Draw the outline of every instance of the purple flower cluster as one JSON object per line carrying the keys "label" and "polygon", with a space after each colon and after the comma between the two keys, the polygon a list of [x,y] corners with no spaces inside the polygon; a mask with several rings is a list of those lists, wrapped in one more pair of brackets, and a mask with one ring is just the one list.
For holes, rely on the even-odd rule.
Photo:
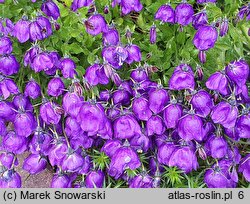
{"label": "purple flower cluster", "polygon": [[[30,100],[41,97],[41,89],[33,78],[28,82],[23,95],[16,92],[11,102],[1,101],[0,105],[1,129],[2,140],[0,160],[4,167],[0,186],[21,187],[20,175],[12,168],[18,164],[16,156],[28,150],[32,153],[24,160],[23,169],[32,174],[38,174],[46,168],[48,162],[57,169],[50,187],[62,188],[73,187],[103,187],[106,173],[115,179],[122,179],[128,182],[131,188],[139,188],[160,187],[162,166],[176,167],[186,173],[199,169],[198,159],[211,161],[218,160],[205,173],[204,181],[208,187],[236,187],[238,180],[238,173],[242,172],[245,178],[249,181],[249,169],[247,156],[241,160],[241,154],[234,142],[243,139],[249,139],[250,124],[248,107],[242,109],[249,101],[246,85],[249,73],[249,66],[243,59],[229,63],[223,71],[215,73],[207,80],[206,85],[207,89],[202,89],[196,85],[194,69],[188,64],[181,64],[175,68],[174,72],[169,81],[169,88],[165,89],[161,85],[151,81],[147,69],[147,65],[132,70],[129,80],[122,81],[115,89],[102,91],[96,100],[83,98],[81,91],[76,88],[79,83],[73,79],[70,86],[66,88],[60,77],[56,74],[49,82],[47,91],[50,96],[62,98],[62,106],[44,97],[39,113],[39,117],[35,117],[34,110]],[[108,157],[110,161],[105,168],[99,169],[94,168],[88,149],[98,149]],[[150,172],[141,171],[135,178],[127,175],[127,170],[139,170],[142,166],[141,155],[148,155]],[[96,64],[91,67],[90,73],[96,73],[103,65]],[[81,181],[74,182],[78,175],[83,175]],[[90,88],[101,82],[90,84]],[[218,102],[218,93],[222,99]],[[85,78],[89,81],[87,72]],[[101,76],[99,80],[105,80]],[[99,77],[94,76],[91,80]]]}

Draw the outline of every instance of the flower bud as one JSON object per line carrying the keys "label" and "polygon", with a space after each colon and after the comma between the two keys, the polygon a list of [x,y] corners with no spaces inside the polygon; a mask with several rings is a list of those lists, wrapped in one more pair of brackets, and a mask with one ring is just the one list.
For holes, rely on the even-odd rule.
{"label": "flower bud", "polygon": [[229,27],[228,23],[228,19],[226,18],[224,18],[221,23],[220,26],[220,35],[221,37],[225,36],[228,32]]}
{"label": "flower bud", "polygon": [[0,35],[0,55],[7,55],[11,54],[12,50],[13,50],[12,46],[12,42],[11,42],[10,38],[6,37],[1,37]]}
{"label": "flower bud", "polygon": [[157,36],[156,27],[154,24],[152,27],[151,25],[150,32],[150,42],[151,44],[155,44],[156,42]]}

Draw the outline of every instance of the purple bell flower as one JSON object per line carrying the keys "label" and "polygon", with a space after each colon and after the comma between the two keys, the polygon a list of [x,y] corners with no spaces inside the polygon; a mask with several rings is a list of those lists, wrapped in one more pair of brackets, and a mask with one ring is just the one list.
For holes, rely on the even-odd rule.
{"label": "purple bell flower", "polygon": [[48,95],[52,96],[57,97],[63,94],[65,87],[65,86],[62,80],[59,76],[55,76],[54,78],[49,81],[47,91]]}
{"label": "purple bell flower", "polygon": [[0,161],[1,165],[2,165],[8,169],[11,169],[13,161],[15,166],[19,165],[18,164],[18,161],[14,154],[10,152],[4,152],[0,154]]}
{"label": "purple bell flower", "polygon": [[103,146],[101,150],[103,152],[109,157],[111,158],[115,154],[116,150],[120,148],[121,146],[122,148],[122,144],[120,140],[113,139],[115,140],[108,140]]}
{"label": "purple bell flower", "polygon": [[105,47],[102,51],[102,55],[104,59],[104,61],[108,62],[110,65],[116,69],[120,69],[126,59],[127,59],[128,55],[128,50],[121,46],[114,47],[116,46],[108,46],[110,47]]}
{"label": "purple bell flower", "polygon": [[38,154],[30,154],[24,161],[23,165],[23,169],[27,171],[31,174],[39,174],[41,172],[46,169],[47,164],[47,160],[42,156]]}
{"label": "purple bell flower", "polygon": [[109,172],[108,170],[109,175],[117,179],[123,174],[125,170],[129,168],[129,169],[134,170],[140,167],[141,163],[139,158],[137,154],[134,150],[129,147],[125,146],[118,149],[111,159],[111,161],[109,167]]}
{"label": "purple bell flower", "polygon": [[42,40],[43,39],[42,28],[40,24],[35,20],[31,22],[29,26],[29,34],[30,40],[34,42],[38,40]]}
{"label": "purple bell flower", "polygon": [[102,37],[103,39],[103,45],[106,46],[115,46],[119,44],[120,40],[119,31],[118,33],[117,29],[113,28],[109,28],[107,32],[103,33]]}
{"label": "purple bell flower", "polygon": [[60,174],[55,174],[52,179],[51,186],[51,188],[70,188],[71,186],[71,180],[68,175],[64,174],[62,174],[58,173]]}
{"label": "purple bell flower", "polygon": [[203,139],[203,124],[202,120],[198,115],[192,114],[188,114],[179,119],[179,120],[177,128],[178,133],[181,138],[187,141],[189,141],[195,139],[199,141],[202,141]]}
{"label": "purple bell flower", "polygon": [[57,5],[51,0],[48,0],[46,1],[42,4],[41,9],[48,17],[52,17],[55,21],[56,20],[60,17],[60,11]]}
{"label": "purple bell flower", "polygon": [[36,20],[40,26],[41,28],[42,39],[48,38],[48,37],[52,35],[52,27],[50,22],[48,18],[41,16],[40,16],[36,18]]}
{"label": "purple bell flower", "polygon": [[136,176],[129,181],[129,188],[152,188],[153,186],[153,180],[148,174],[143,172],[144,173],[140,173],[142,174]]}
{"label": "purple bell flower", "polygon": [[229,172],[230,165],[227,164],[229,163],[224,161],[226,160],[222,160],[217,163],[219,164],[214,164],[211,168],[206,171],[204,177],[204,181],[206,184],[208,188],[229,188],[236,187],[236,183],[232,180],[230,175]]}
{"label": "purple bell flower", "polygon": [[119,88],[123,89],[130,93],[131,94],[133,94],[133,91],[131,85],[131,81],[129,80],[125,80],[127,81],[123,81],[119,86]]}
{"label": "purple bell flower", "polygon": [[206,10],[204,10],[198,13],[193,16],[192,24],[195,29],[197,30],[201,27],[208,24],[208,19],[207,15]]}
{"label": "purple bell flower", "polygon": [[166,129],[163,121],[161,117],[156,115],[151,117],[147,120],[146,125],[146,127],[148,136],[154,135],[154,134],[158,135],[162,135],[165,131]]}
{"label": "purple bell flower", "polygon": [[[3,80],[2,78],[2,82],[0,78],[0,95],[2,95],[4,99],[10,98],[8,97],[12,94],[18,94],[19,92],[19,90],[17,86],[13,80],[8,78],[4,78]],[[1,79],[1,75],[0,77]]]}
{"label": "purple bell flower", "polygon": [[193,170],[197,170],[197,169],[199,166],[195,153],[190,146],[184,146],[176,149],[172,154],[169,160],[169,166],[176,166],[180,169],[187,173],[191,172]]}
{"label": "purple bell flower", "polygon": [[79,8],[86,7],[90,6],[93,2],[93,0],[73,0],[73,2],[71,6],[71,10],[73,11],[77,11]]}
{"label": "purple bell flower", "polygon": [[131,115],[123,115],[115,120],[113,125],[114,131],[114,137],[120,139],[127,139],[131,138],[137,134],[141,134],[141,130],[140,126],[135,118]]}
{"label": "purple bell flower", "polygon": [[197,49],[201,51],[205,51],[209,49],[214,47],[216,40],[217,42],[218,35],[217,31],[214,27],[205,25],[199,28],[195,35],[193,39],[193,43]]}
{"label": "purple bell flower", "polygon": [[104,183],[105,177],[104,173],[100,170],[96,171],[90,171],[87,175],[85,179],[85,184],[87,188],[102,188]]}
{"label": "purple bell flower", "polygon": [[72,59],[68,58],[63,58],[60,62],[60,66],[59,64],[63,77],[66,78],[74,78],[74,77],[76,74],[76,65],[74,61]]}
{"label": "purple bell flower", "polygon": [[67,117],[66,121],[65,122],[65,133],[66,133],[68,137],[73,137],[80,134],[81,133],[81,129],[79,124],[76,119],[71,117]]}
{"label": "purple bell flower", "polygon": [[56,103],[52,102],[46,102],[40,106],[40,115],[43,121],[47,124],[58,124],[61,118],[61,109]]}
{"label": "purple bell flower", "polygon": [[[78,134],[73,136],[71,134],[70,142],[70,146],[71,144],[72,149],[76,151],[82,148],[88,149],[92,147],[94,142],[94,139],[89,137],[88,137],[87,133],[83,133],[83,131],[80,131],[82,132]],[[80,170],[79,172],[80,174],[82,170]]]}
{"label": "purple bell flower", "polygon": [[242,158],[238,147],[234,146],[235,147],[228,148],[227,157],[227,159],[231,161],[236,164],[239,164]]}
{"label": "purple bell flower", "polygon": [[213,100],[211,96],[207,91],[203,90],[199,90],[198,92],[193,95],[191,100],[190,102],[196,113],[197,114],[200,116],[205,117],[203,118],[207,117],[210,113],[214,105]]}
{"label": "purple bell flower", "polygon": [[6,120],[7,121],[13,121],[14,118],[16,113],[14,110],[14,109],[13,105],[9,102],[5,101],[1,101],[0,99],[0,116],[1,118]]}
{"label": "purple bell flower", "polygon": [[150,29],[150,36],[149,40],[150,38],[150,43],[153,44],[155,44],[157,40],[157,35],[156,26],[154,25],[152,25]]}
{"label": "purple bell flower", "polygon": [[83,100],[77,93],[73,92],[68,92],[63,96],[63,100],[62,105],[65,112],[75,118],[78,116],[80,109],[83,103]]}
{"label": "purple bell flower", "polygon": [[21,180],[21,176],[16,172],[12,169],[10,170],[6,170],[8,171],[3,172],[2,176],[0,178],[0,188],[21,188],[22,183]]}
{"label": "purple bell flower", "polygon": [[101,101],[108,102],[112,96],[112,92],[111,94],[110,90],[104,90],[100,92],[99,95],[99,100]]}
{"label": "purple bell flower", "polygon": [[41,53],[35,56],[31,65],[31,67],[35,72],[39,72],[45,70],[49,70],[53,68],[54,66],[53,59],[49,54],[49,53],[44,52],[42,53]]}
{"label": "purple bell flower", "polygon": [[29,99],[29,98],[26,97],[22,94],[18,94],[20,95],[16,95],[13,99],[12,103],[13,103],[15,109],[19,111],[19,113],[23,113],[25,111],[29,112],[33,112],[34,109]]}
{"label": "purple bell flower", "polygon": [[46,156],[48,155],[50,150],[52,146],[52,137],[48,134],[43,131],[40,127],[38,127],[34,134],[34,135],[31,140],[29,144],[29,149],[32,154],[41,154]]}
{"label": "purple bell flower", "polygon": [[128,91],[127,91],[123,89],[119,89],[114,92],[112,97],[114,104],[129,105],[130,103],[131,96]]}
{"label": "purple bell flower", "polygon": [[4,56],[0,56],[0,72],[5,75],[9,76],[10,75],[17,74],[19,70],[20,66],[20,65],[17,60],[15,56],[13,55],[2,55]]}
{"label": "purple bell flower", "polygon": [[131,64],[134,62],[140,62],[141,60],[141,53],[140,48],[136,45],[133,44],[131,45],[126,46],[125,50],[126,49],[128,53],[128,56],[125,61],[126,63]]}
{"label": "purple bell flower", "polygon": [[18,21],[15,25],[14,30],[14,35],[18,40],[21,43],[27,42],[29,40],[30,36],[30,21],[25,17],[24,17]]}
{"label": "purple bell flower", "polygon": [[47,75],[54,75],[56,74],[56,70],[60,68],[60,60],[61,58],[58,52],[54,51],[52,52],[48,52],[48,54],[51,58],[52,59],[53,67],[51,68],[45,68],[44,70]]}
{"label": "purple bell flower", "polygon": [[24,94],[26,97],[29,97],[33,99],[36,99],[41,96],[41,89],[39,84],[33,79],[31,79],[26,85],[25,89]]}
{"label": "purple bell flower", "polygon": [[104,17],[100,14],[95,14],[91,16],[84,22],[86,28],[86,32],[94,36],[99,34],[103,32],[104,32],[104,33],[108,31],[108,28],[107,23]]}
{"label": "purple bell flower", "polygon": [[243,175],[246,180],[246,181],[250,182],[250,154],[247,154],[242,160],[240,164],[239,169],[238,171],[243,173]]}
{"label": "purple bell flower", "polygon": [[14,120],[14,127],[17,135],[20,136],[27,137],[31,135],[37,126],[37,123],[33,114],[29,112],[21,112],[17,114]]}
{"label": "purple bell flower", "polygon": [[216,72],[210,76],[206,82],[206,86],[208,89],[216,91],[225,96],[229,94],[229,86],[228,88],[229,83],[227,78],[225,74],[220,72]]}
{"label": "purple bell flower", "polygon": [[248,5],[245,5],[241,7],[238,14],[238,18],[241,20],[243,20],[246,15],[246,20],[250,20],[249,9],[250,11],[249,7],[249,3]]}
{"label": "purple bell flower", "polygon": [[111,121],[105,117],[102,125],[104,125],[99,129],[98,133],[98,137],[99,136],[103,139],[112,139],[113,135],[113,127]]}
{"label": "purple bell flower", "polygon": [[[94,139],[90,137],[85,133],[80,133],[82,134],[79,134],[75,136],[70,139],[70,144],[73,150],[78,151],[82,148],[86,149],[90,149],[94,144]],[[82,170],[80,170],[79,172],[80,174]]]}
{"label": "purple bell flower", "polygon": [[92,136],[98,133],[104,126],[105,121],[106,117],[104,112],[103,107],[97,104],[92,104],[87,102],[83,104],[80,110],[79,115],[77,120],[81,123],[81,127],[83,131],[87,132],[89,136]]}
{"label": "purple bell flower", "polygon": [[9,37],[1,37],[0,35],[0,55],[8,55],[12,53],[13,47],[12,48],[12,43]]}
{"label": "purple bell flower", "polygon": [[176,67],[174,72],[170,78],[169,81],[169,88],[173,90],[178,90],[189,89],[193,90],[195,86],[194,74],[193,73],[191,66],[190,66],[186,64],[182,64]]}
{"label": "purple bell flower", "polygon": [[160,146],[158,150],[157,157],[159,163],[162,164],[169,166],[169,162],[171,157],[173,153],[177,148],[176,145],[171,142],[167,142],[169,143],[164,143]]}
{"label": "purple bell flower", "polygon": [[161,20],[162,22],[166,22],[174,24],[175,22],[175,12],[173,8],[172,9],[171,5],[162,5],[162,7],[161,5],[155,14],[154,18],[157,20]]}
{"label": "purple bell flower", "polygon": [[194,16],[194,11],[192,5],[191,5],[187,3],[180,3],[180,5],[179,3],[175,9],[175,22],[182,26],[186,26],[192,22],[193,14]]}
{"label": "purple bell flower", "polygon": [[68,147],[65,143],[60,141],[56,141],[57,143],[53,145],[49,152],[48,156],[50,164],[53,166],[57,165],[60,166],[62,165],[63,160],[67,154],[68,152]]}
{"label": "purple bell flower", "polygon": [[150,109],[149,108],[149,103],[147,99],[143,97],[138,97],[133,100],[132,107],[133,112],[138,119],[141,120],[147,121],[152,115],[152,113]]}
{"label": "purple bell flower", "polygon": [[245,85],[249,75],[249,66],[247,62],[243,60],[238,60],[240,61],[234,61],[230,62],[230,64],[225,68],[226,72],[226,74],[230,79],[232,81],[238,86],[241,88],[244,84]]}
{"label": "purple bell flower", "polygon": [[13,33],[14,25],[10,19],[6,18],[1,18],[0,21],[0,32],[4,34],[6,36],[11,35],[9,36],[13,36]]}
{"label": "purple bell flower", "polygon": [[132,149],[136,150],[138,152],[147,152],[149,148],[152,144],[148,136],[147,136],[143,133],[139,134],[136,134],[134,137],[130,138],[129,142]]}
{"label": "purple bell flower", "polygon": [[97,86],[95,85],[101,84],[105,85],[109,83],[109,79],[106,75],[103,66],[99,64],[94,64],[86,69],[85,76],[86,81],[92,86]]}
{"label": "purple bell flower", "polygon": [[23,63],[26,68],[27,66],[32,64],[34,59],[37,55],[38,54],[42,51],[41,50],[38,46],[34,45],[36,46],[32,46],[29,50],[27,50],[24,56],[24,60],[23,60],[24,62]]}
{"label": "purple bell flower", "polygon": [[74,150],[70,149],[69,150],[69,151],[67,155],[63,158],[62,163],[62,169],[63,171],[72,172],[76,172],[80,170],[84,162],[84,160],[82,156],[76,152],[70,152]]}
{"label": "purple bell flower", "polygon": [[169,96],[168,92],[164,89],[163,88],[159,88],[153,91],[149,92],[149,106],[150,110],[154,112],[156,114],[160,113],[166,105],[169,100]]}
{"label": "purple bell flower", "polygon": [[235,133],[236,137],[241,138],[248,138],[249,140],[250,136],[250,117],[249,112],[248,114],[244,114],[237,119],[235,127]]}
{"label": "purple bell flower", "polygon": [[170,104],[165,107],[167,108],[164,108],[163,112],[163,116],[164,122],[166,126],[168,129],[171,128],[176,128],[178,121],[181,117],[182,115],[182,111],[183,113],[182,109],[181,105],[180,105],[175,102],[171,102]]}
{"label": "purple bell flower", "polygon": [[[138,12],[139,12],[143,9],[143,5],[140,2],[140,0],[120,0],[121,11],[123,15],[126,15],[133,11]],[[113,0],[115,1],[117,0]]]}
{"label": "purple bell flower", "polygon": [[137,82],[141,82],[144,81],[149,80],[148,74],[146,70],[144,69],[146,68],[140,67],[139,67],[135,69],[131,72],[130,76],[131,78],[132,79]]}
{"label": "purple bell flower", "polygon": [[11,152],[15,154],[21,154],[27,150],[27,144],[28,142],[26,138],[27,137],[19,136],[13,131],[10,131],[9,133],[2,138],[2,145],[5,150]]}
{"label": "purple bell flower", "polygon": [[234,127],[238,116],[238,110],[237,106],[232,105],[226,102],[222,101],[214,107],[211,113],[211,119],[212,119],[214,123],[219,124],[226,128],[230,128]]}
{"label": "purple bell flower", "polygon": [[228,150],[228,146],[226,140],[221,136],[210,135],[210,136],[205,145],[206,151],[207,149],[207,154],[212,156],[213,158],[218,159],[222,158],[226,155]]}
{"label": "purple bell flower", "polygon": [[92,162],[90,158],[86,153],[84,157],[83,160],[84,158],[84,163],[80,171],[79,170],[79,174],[85,174],[85,175],[91,170],[89,169],[94,167],[93,166],[91,162]]}

